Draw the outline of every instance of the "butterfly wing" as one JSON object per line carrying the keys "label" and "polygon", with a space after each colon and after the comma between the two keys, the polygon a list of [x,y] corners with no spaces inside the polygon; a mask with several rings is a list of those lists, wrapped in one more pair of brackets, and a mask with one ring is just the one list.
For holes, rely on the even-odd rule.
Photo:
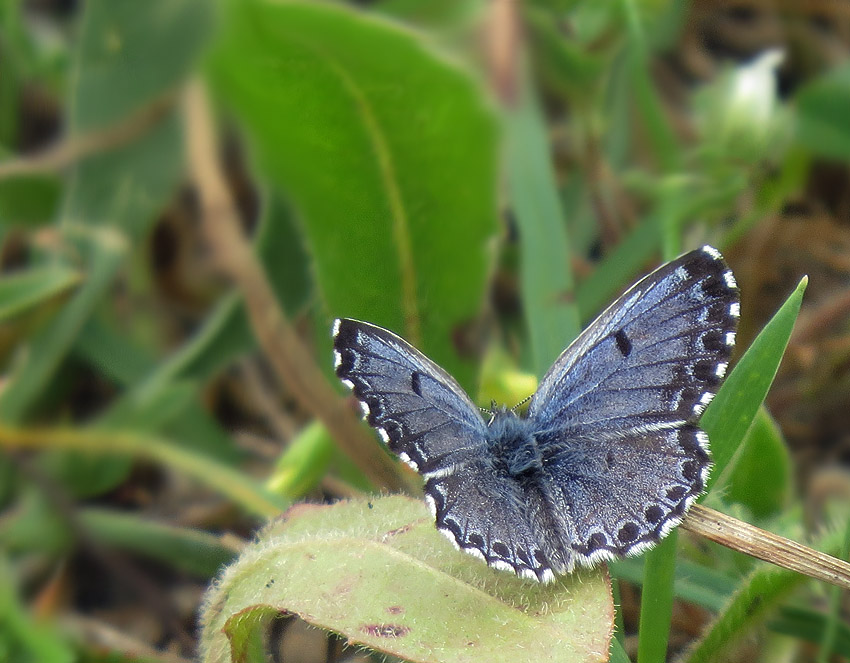
{"label": "butterfly wing", "polygon": [[495,473],[488,453],[487,427],[478,410],[455,380],[441,368],[401,338],[383,328],[350,319],[340,319],[334,325],[334,349],[337,376],[354,391],[362,406],[369,424],[376,429],[389,448],[426,478],[426,498],[434,512],[438,528],[461,548],[482,557],[492,566],[513,568],[518,573],[541,578],[551,576],[549,561],[536,543],[534,533],[526,521],[524,496],[518,484]]}
{"label": "butterfly wing", "polygon": [[723,380],[734,343],[740,302],[734,278],[717,250],[705,246],[663,266],[636,284],[598,317],[558,359],[544,377],[529,406],[528,417],[544,458],[541,488],[562,522],[563,545],[572,549],[578,562],[589,564],[605,557],[636,553],[656,541],[681,520],[690,503],[702,492],[710,466],[707,437],[695,424]]}
{"label": "butterfly wing", "polygon": [[415,469],[426,476],[448,472],[454,465],[460,465],[477,456],[486,445],[486,425],[475,406],[454,379],[441,368],[401,338],[385,329],[367,323],[341,318],[334,325],[334,349],[336,373],[343,382],[353,390],[360,403],[369,424],[376,429],[389,448]]}

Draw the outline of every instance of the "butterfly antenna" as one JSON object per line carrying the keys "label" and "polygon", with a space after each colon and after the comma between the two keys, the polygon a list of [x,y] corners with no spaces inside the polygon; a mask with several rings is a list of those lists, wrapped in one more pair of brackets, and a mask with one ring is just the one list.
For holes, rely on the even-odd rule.
{"label": "butterfly antenna", "polygon": [[519,408],[526,404],[532,398],[531,394],[511,408],[511,411],[514,412]]}

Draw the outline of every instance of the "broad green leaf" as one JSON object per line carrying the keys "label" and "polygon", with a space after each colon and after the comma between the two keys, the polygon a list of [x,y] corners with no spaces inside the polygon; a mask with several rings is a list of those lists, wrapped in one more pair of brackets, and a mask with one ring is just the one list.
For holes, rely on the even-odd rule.
{"label": "broad green leaf", "polygon": [[473,384],[474,366],[460,359],[452,341],[460,326],[478,314],[482,302],[496,224],[496,136],[494,122],[473,80],[413,32],[334,3],[248,1],[227,3],[225,26],[210,60],[210,79],[221,100],[233,108],[249,131],[257,155],[271,183],[289,196],[300,215],[318,288],[330,314],[363,318],[398,331],[469,387]]}
{"label": "broad green leaf", "polygon": [[10,555],[23,557],[27,554],[40,553],[54,558],[68,553],[73,547],[74,533],[67,517],[60,514],[55,503],[51,503],[48,497],[42,492],[30,485],[26,485],[18,493],[15,506],[0,523],[0,540],[3,544],[2,549]]}
{"label": "broad green leaf", "polygon": [[[213,6],[203,0],[153,0],[141,3],[130,0],[94,0],[85,4],[70,90],[68,129],[72,137],[133,121],[168,94],[187,76],[210,29]],[[63,211],[63,220],[89,224],[118,224],[138,238],[150,225],[179,184],[182,173],[182,134],[176,112],[166,110],[164,116],[139,130],[139,138],[88,158],[74,168]]]}
{"label": "broad green leaf", "polygon": [[613,608],[604,572],[580,572],[544,585],[485,567],[480,561],[455,549],[435,530],[432,517],[423,503],[404,497],[385,497],[339,503],[329,507],[303,505],[292,509],[282,521],[273,523],[225,573],[208,594],[203,614],[202,648],[205,662],[230,661],[231,646],[237,654],[257,625],[284,611],[345,636],[349,641],[408,660],[448,663],[496,660],[527,661],[603,661],[610,642]]}
{"label": "broad green leaf", "polygon": [[70,130],[76,133],[101,128],[120,121],[167,90],[173,89],[187,76],[210,29],[212,17],[209,4],[198,0],[154,0],[140,4],[132,0],[94,0],[86,4],[83,24],[77,48],[73,86],[70,101]]}
{"label": "broad green leaf", "polygon": [[742,443],[740,452],[730,470],[728,485],[723,490],[725,500],[746,505],[756,517],[762,518],[774,515],[787,506],[792,494],[792,470],[790,453],[777,425],[765,408],[761,406]]}
{"label": "broad green leaf", "polygon": [[132,384],[142,379],[147,371],[154,365],[154,358],[150,350],[132,341],[116,327],[106,322],[102,316],[94,316],[89,319],[75,342],[74,351],[76,355],[93,365],[102,375],[120,385]]}
{"label": "broad green leaf", "polygon": [[519,231],[521,256],[520,275],[523,304],[528,329],[534,373],[541,378],[556,358],[580,332],[578,313],[575,305],[567,228],[557,191],[542,114],[531,90],[527,89],[522,94],[517,107],[509,110],[506,117],[508,144],[507,166],[510,196]]}
{"label": "broad green leaf", "polygon": [[756,338],[738,362],[709,406],[701,419],[700,424],[709,436],[715,466],[708,483],[709,490],[731,462],[764,399],[776,374],[794,325],[808,280],[805,276],[795,290]]}
{"label": "broad green leaf", "polygon": [[485,0],[429,0],[425,3],[421,0],[378,0],[371,5],[370,9],[387,15],[399,20],[422,26],[430,26],[436,29],[445,29],[471,17],[474,21],[479,15]]}
{"label": "broad green leaf", "polygon": [[[305,249],[303,237],[296,222],[294,211],[281,197],[278,191],[272,190],[266,197],[264,213],[255,243],[257,254],[263,266],[280,304],[289,315],[294,315],[304,307],[313,293],[313,286],[310,270],[310,261]],[[249,333],[249,340],[253,344],[253,336]],[[244,311],[239,313],[244,319]]]}
{"label": "broad green leaf", "polygon": [[66,291],[78,283],[81,276],[75,271],[59,264],[54,264],[8,275],[0,278],[0,321],[6,321],[10,318]]}
{"label": "broad green leaf", "polygon": [[797,94],[797,120],[796,135],[797,141],[818,155],[847,162],[850,157],[850,125],[847,121],[847,109],[850,105],[850,65],[845,64],[823,76],[812,81],[800,89]]}

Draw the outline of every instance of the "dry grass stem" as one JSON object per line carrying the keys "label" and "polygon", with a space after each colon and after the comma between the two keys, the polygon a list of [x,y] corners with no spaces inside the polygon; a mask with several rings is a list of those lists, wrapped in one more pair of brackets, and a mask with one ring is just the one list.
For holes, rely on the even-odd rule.
{"label": "dry grass stem", "polygon": [[701,505],[693,505],[681,526],[722,545],[770,563],[846,589],[850,589],[850,564],[835,557],[774,534],[727,515]]}
{"label": "dry grass stem", "polygon": [[21,157],[0,163],[0,180],[13,177],[56,172],[89,156],[106,152],[131,142],[142,135],[163,118],[167,112],[173,108],[175,103],[175,93],[168,93],[157,98],[115,124],[88,133],[68,137],[33,155]]}

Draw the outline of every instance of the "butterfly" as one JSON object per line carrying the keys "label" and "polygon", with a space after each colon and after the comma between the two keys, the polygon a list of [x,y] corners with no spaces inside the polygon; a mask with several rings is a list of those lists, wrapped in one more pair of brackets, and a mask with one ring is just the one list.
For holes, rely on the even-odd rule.
{"label": "butterfly", "polygon": [[691,503],[704,491],[711,465],[708,436],[696,424],[722,382],[734,344],[740,309],[738,289],[733,275],[717,250],[707,245],[665,264],[638,282],[596,318],[556,360],[533,393],[525,417],[503,406],[482,412],[448,373],[400,337],[381,327],[350,319],[336,319],[333,331],[336,374],[358,399],[366,419],[392,451],[425,479],[424,493],[439,529],[458,547],[483,559],[488,565],[541,581],[613,558],[637,554],[654,545],[682,520]]}

